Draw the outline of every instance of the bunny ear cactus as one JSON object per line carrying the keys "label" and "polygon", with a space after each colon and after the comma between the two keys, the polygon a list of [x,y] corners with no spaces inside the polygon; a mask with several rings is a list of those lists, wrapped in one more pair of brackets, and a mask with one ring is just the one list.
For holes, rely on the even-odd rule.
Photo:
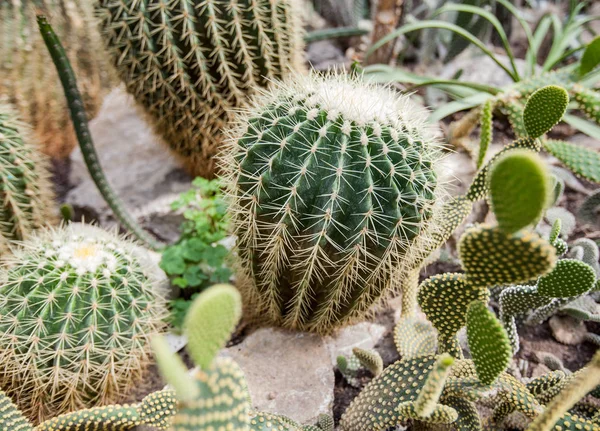
{"label": "bunny ear cactus", "polygon": [[229,179],[230,211],[235,222],[242,292],[257,315],[290,328],[321,332],[325,332],[364,315],[378,301],[392,290],[392,274],[409,272],[427,249],[419,240],[435,218],[436,203],[442,192],[437,180],[440,154],[438,144],[421,110],[406,98],[388,89],[374,87],[341,75],[322,77],[315,74],[286,81],[256,101],[255,105],[240,119],[238,127],[232,131],[232,142],[224,161],[224,169]]}
{"label": "bunny ear cactus", "polygon": [[142,380],[144,371],[151,362],[148,339],[162,329],[166,310],[160,279],[144,251],[119,238],[94,227],[71,227],[42,231],[25,242],[5,259],[0,275],[0,384],[32,420],[36,421],[81,408],[118,401]]}
{"label": "bunny ear cactus", "polygon": [[5,0],[0,3],[0,33],[3,39],[0,49],[0,91],[17,109],[23,121],[33,126],[35,137],[39,142],[44,153],[55,158],[66,158],[77,144],[77,142],[57,74],[50,66],[51,60],[35,28],[36,12],[43,12],[52,17],[57,32],[68,47],[68,55],[80,80],[84,97],[86,112],[93,117],[100,109],[104,95],[108,93],[114,82],[109,70],[110,66],[104,57],[99,34],[95,24],[93,7],[90,1],[64,0]]}
{"label": "bunny ear cactus", "polygon": [[[248,431],[250,424],[250,408],[245,379],[242,371],[232,360],[223,358],[215,359],[218,352],[226,343],[239,320],[241,305],[239,293],[230,285],[216,285],[206,290],[194,300],[184,326],[186,334],[189,338],[188,349],[192,357],[202,367],[194,371],[192,376],[188,375],[187,369],[179,357],[170,351],[168,346],[160,335],[153,340],[154,351],[160,371],[175,390],[178,401],[178,409],[172,423],[173,429],[181,431],[196,431],[218,429],[225,429],[233,431]],[[262,428],[251,428],[258,430]]]}
{"label": "bunny ear cactus", "polygon": [[105,42],[120,77],[153,122],[156,130],[193,174],[209,177],[214,174],[214,159],[224,138],[221,132],[235,110],[247,103],[247,98],[259,89],[268,87],[272,81],[286,78],[291,72],[303,70],[300,6],[298,0],[279,0],[267,2],[248,0],[233,2],[226,0],[180,0],[149,4],[135,0],[116,2],[109,0],[96,0],[96,5],[101,21]]}
{"label": "bunny ear cactus", "polygon": [[523,121],[529,137],[538,138],[550,131],[562,118],[566,110],[569,103],[569,96],[566,90],[558,86],[551,85],[539,89],[530,96],[525,106],[523,113]]}
{"label": "bunny ear cactus", "polygon": [[141,403],[133,405],[113,405],[92,408],[64,414],[46,421],[34,427],[23,415],[4,392],[0,391],[0,426],[2,430],[11,431],[66,431],[89,430],[116,431],[127,431],[136,429],[140,425],[150,426],[157,430],[169,430],[170,419],[175,412],[175,399],[173,391],[165,390],[153,393],[144,398]]}
{"label": "bunny ear cactus", "polygon": [[49,176],[47,160],[39,151],[34,142],[27,126],[19,122],[14,111],[8,106],[0,103],[0,255],[7,251],[10,242],[24,240],[36,229],[53,222],[55,218],[53,211],[53,195]]}

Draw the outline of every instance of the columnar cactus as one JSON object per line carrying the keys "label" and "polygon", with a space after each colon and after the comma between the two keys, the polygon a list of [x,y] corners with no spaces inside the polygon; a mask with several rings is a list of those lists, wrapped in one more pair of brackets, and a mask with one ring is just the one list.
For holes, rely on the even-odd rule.
{"label": "columnar cactus", "polygon": [[291,328],[324,332],[362,315],[392,288],[390,280],[395,271],[408,271],[423,252],[424,247],[415,246],[433,219],[442,188],[438,187],[439,149],[431,129],[426,125],[424,113],[406,98],[386,89],[371,87],[343,76],[323,77],[314,75],[287,81],[257,100],[232,133],[232,144],[225,158],[224,168],[229,178],[229,187],[240,267],[240,285],[251,309],[270,320]]}
{"label": "columnar cactus", "polygon": [[56,30],[67,47],[67,53],[72,62],[83,92],[86,111],[90,116],[94,116],[101,106],[103,97],[115,82],[110,73],[110,66],[102,52],[101,43],[94,19],[93,7],[90,1],[67,0],[2,0],[0,4],[0,32],[2,39],[0,46],[0,93],[16,106],[23,120],[34,127],[36,137],[40,143],[44,153],[56,158],[67,157],[77,143],[57,73],[51,65],[52,61],[36,29],[36,11],[42,11],[51,17]]}
{"label": "columnar cactus", "polygon": [[213,174],[215,156],[223,139],[222,130],[235,109],[245,104],[249,95],[259,88],[267,87],[272,80],[285,78],[291,71],[303,69],[299,2],[295,0],[258,1],[254,0],[231,1],[227,0],[123,1],[97,0],[105,41],[117,70],[127,89],[143,107],[159,133],[174,152],[181,158],[192,173],[208,177]]}
{"label": "columnar cactus", "polygon": [[31,137],[28,128],[17,120],[15,112],[7,105],[0,104],[0,255],[5,252],[10,241],[23,240],[38,228],[53,221],[53,196],[45,157],[40,154]]}
{"label": "columnar cactus", "polygon": [[0,384],[31,420],[37,421],[79,409],[117,401],[142,380],[144,370],[150,362],[148,339],[162,329],[166,308],[160,281],[145,252],[122,240],[96,228],[70,226],[65,229],[42,231],[14,250],[12,255],[5,259],[0,276]]}

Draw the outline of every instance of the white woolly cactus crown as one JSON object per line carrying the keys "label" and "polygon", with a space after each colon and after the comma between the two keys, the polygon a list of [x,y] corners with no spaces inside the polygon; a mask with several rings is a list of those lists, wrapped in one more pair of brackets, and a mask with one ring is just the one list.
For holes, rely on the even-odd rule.
{"label": "white woolly cactus crown", "polygon": [[118,401],[141,381],[145,368],[151,362],[149,338],[162,330],[166,310],[164,293],[159,279],[144,252],[125,240],[90,226],[73,226],[42,231],[13,249],[13,254],[5,259],[0,270],[0,385],[32,420],[37,421],[75,410]]}
{"label": "white woolly cactus crown", "polygon": [[242,290],[251,309],[269,320],[292,328],[327,332],[351,319],[364,315],[375,302],[392,291],[392,274],[406,272],[419,259],[443,192],[438,179],[441,153],[434,128],[426,122],[427,111],[391,89],[365,84],[358,79],[342,75],[323,76],[312,74],[275,83],[272,90],[263,92],[246,112],[239,116],[237,126],[230,132],[230,144],[223,158],[223,169],[229,185],[230,207],[235,224]]}

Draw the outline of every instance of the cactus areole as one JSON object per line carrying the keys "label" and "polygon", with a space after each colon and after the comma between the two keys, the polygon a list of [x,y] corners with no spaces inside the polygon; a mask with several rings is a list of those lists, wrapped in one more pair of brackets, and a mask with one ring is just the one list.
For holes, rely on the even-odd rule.
{"label": "cactus areole", "polygon": [[231,207],[235,222],[242,290],[250,309],[272,322],[296,329],[327,332],[353,318],[361,317],[376,301],[391,290],[392,275],[407,268],[421,254],[415,240],[430,232],[439,192],[436,170],[439,164],[439,147],[433,132],[425,122],[426,112],[390,89],[369,86],[347,77],[337,76],[325,78],[313,75],[288,80],[258,98],[233,131],[224,170],[229,176]]}

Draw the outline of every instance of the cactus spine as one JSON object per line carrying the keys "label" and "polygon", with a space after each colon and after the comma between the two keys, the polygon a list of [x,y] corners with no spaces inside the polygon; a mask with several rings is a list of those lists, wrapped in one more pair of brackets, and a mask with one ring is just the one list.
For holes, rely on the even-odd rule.
{"label": "cactus spine", "polygon": [[31,234],[33,230],[53,221],[54,217],[51,210],[53,197],[46,160],[38,151],[26,126],[18,121],[12,109],[6,105],[0,104],[0,256],[6,250],[10,241],[22,240]]}
{"label": "cactus spine", "polygon": [[43,152],[55,158],[65,158],[77,144],[57,74],[51,66],[51,60],[36,29],[36,10],[41,11],[50,16],[58,33],[68,48],[68,55],[72,62],[84,94],[85,107],[89,116],[93,118],[101,106],[103,97],[110,88],[114,80],[110,74],[110,67],[103,54],[99,35],[94,20],[93,7],[89,1],[67,0],[1,0],[0,5],[0,33],[3,39],[0,45],[0,94],[7,96],[9,102],[13,103],[20,113],[22,120],[32,125]]}
{"label": "cactus spine", "polygon": [[421,110],[404,97],[389,90],[367,86],[350,78],[338,76],[324,78],[313,75],[286,81],[257,101],[232,132],[232,145],[225,157],[224,169],[229,178],[231,206],[238,242],[241,288],[251,308],[273,322],[295,329],[327,332],[351,319],[363,316],[373,304],[392,290],[391,279],[396,271],[408,271],[424,249],[415,246],[433,220],[441,189],[438,185],[439,148]]}
{"label": "cactus spine", "polygon": [[127,89],[145,109],[157,131],[194,174],[210,177],[214,169],[214,157],[223,139],[221,131],[230,118],[232,110],[246,103],[246,98],[258,88],[266,87],[271,80],[284,78],[293,70],[302,69],[302,43],[297,0],[242,0],[233,2],[229,0],[122,1],[98,0],[97,7],[100,13],[106,42],[117,70]]}
{"label": "cactus spine", "polygon": [[155,270],[146,263],[148,258],[141,249],[96,228],[71,226],[67,228],[40,232],[14,251],[0,271],[0,384],[32,420],[37,421],[82,408],[118,401],[140,382],[144,370],[150,361],[148,339],[162,328],[162,319],[166,312]]}

